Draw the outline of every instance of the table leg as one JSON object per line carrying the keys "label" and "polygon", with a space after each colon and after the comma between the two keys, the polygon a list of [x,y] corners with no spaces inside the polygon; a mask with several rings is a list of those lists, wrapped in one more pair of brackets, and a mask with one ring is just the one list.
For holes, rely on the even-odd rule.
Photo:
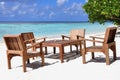
{"label": "table leg", "polygon": [[72,45],[70,45],[70,52],[72,52]]}
{"label": "table leg", "polygon": [[57,52],[56,51],[56,47],[53,47],[54,52],[53,50],[54,54]]}
{"label": "table leg", "polygon": [[47,55],[47,47],[45,47],[45,55]]}
{"label": "table leg", "polygon": [[62,64],[64,61],[64,54],[63,56],[64,52],[64,47],[65,46],[61,45],[59,47],[60,55],[60,59]]}
{"label": "table leg", "polygon": [[79,43],[80,47],[80,57],[82,54],[82,42]]}

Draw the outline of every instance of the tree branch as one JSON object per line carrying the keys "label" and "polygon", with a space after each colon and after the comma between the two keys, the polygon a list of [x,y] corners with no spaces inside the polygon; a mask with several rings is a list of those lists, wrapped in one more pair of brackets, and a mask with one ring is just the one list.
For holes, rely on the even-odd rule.
{"label": "tree branch", "polygon": [[111,18],[111,19],[120,20],[120,18],[112,17]]}

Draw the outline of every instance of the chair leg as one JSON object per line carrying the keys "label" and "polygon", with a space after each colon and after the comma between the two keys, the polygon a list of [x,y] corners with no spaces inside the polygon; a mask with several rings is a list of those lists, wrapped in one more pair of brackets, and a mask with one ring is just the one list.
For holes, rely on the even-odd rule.
{"label": "chair leg", "polygon": [[113,57],[115,61],[117,59],[116,54],[116,46],[114,44],[111,49],[112,49],[113,53]]}
{"label": "chair leg", "polygon": [[[32,50],[35,51],[36,51],[36,47],[33,47]],[[32,57],[33,61],[35,58],[36,57]],[[30,63],[28,58],[27,64],[28,63]]]}
{"label": "chair leg", "polygon": [[109,53],[108,49],[107,47],[105,51],[106,61],[106,65],[110,65]]}
{"label": "chair leg", "polygon": [[82,54],[82,44],[78,44],[80,45],[80,57]]}
{"label": "chair leg", "polygon": [[78,45],[74,45],[76,46],[76,53],[78,54],[79,53],[78,50]]}
{"label": "chair leg", "polygon": [[26,61],[22,55],[23,68],[23,72],[26,72]]}
{"label": "chair leg", "polygon": [[106,65],[110,65],[109,55],[107,53],[106,56]]}
{"label": "chair leg", "polygon": [[11,69],[11,60],[12,56],[8,54],[7,56],[8,68],[9,69]]}
{"label": "chair leg", "polygon": [[84,65],[86,62],[86,56],[85,58],[86,53],[84,51],[82,54],[82,61]]}
{"label": "chair leg", "polygon": [[[30,63],[30,59],[28,59],[27,61],[28,65]],[[33,58],[34,58],[34,57],[33,56]]]}
{"label": "chair leg", "polygon": [[42,51],[41,55],[42,63],[42,67],[44,64],[44,53]]}
{"label": "chair leg", "polygon": [[92,55],[92,59],[96,58],[94,56],[94,52],[92,52],[91,55]]}
{"label": "chair leg", "polygon": [[31,58],[34,60],[35,58],[36,57]]}

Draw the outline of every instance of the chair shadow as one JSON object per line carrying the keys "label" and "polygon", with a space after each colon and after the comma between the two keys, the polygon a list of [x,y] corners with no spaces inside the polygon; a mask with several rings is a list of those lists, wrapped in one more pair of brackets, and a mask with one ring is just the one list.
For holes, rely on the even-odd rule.
{"label": "chair shadow", "polygon": [[118,57],[117,58],[116,60],[120,60],[120,56]]}
{"label": "chair shadow", "polygon": [[[28,63],[26,64],[26,68],[32,68],[33,70],[47,66],[52,65],[56,63],[58,63],[58,61],[52,62],[54,63],[49,63],[45,62],[43,66],[42,65],[41,61],[33,61],[35,62]],[[22,67],[22,65],[18,66],[16,67]]]}
{"label": "chair shadow", "polygon": [[[64,55],[64,60],[67,62],[71,60],[75,59],[81,56],[79,53],[77,55],[76,51],[71,51],[73,52],[65,52]],[[47,53],[49,54],[45,56],[45,58],[56,59],[60,59],[60,54],[58,53],[53,54],[55,53]]]}
{"label": "chair shadow", "polygon": [[47,66],[52,65],[58,62],[50,63],[46,63],[46,61],[42,67],[42,63],[40,61],[37,61],[30,63],[25,66],[33,69],[38,69],[38,68]]}
{"label": "chair shadow", "polygon": [[[106,63],[106,58],[101,56],[97,57],[94,58],[96,59],[91,59],[85,63],[93,62],[98,63]],[[110,56],[110,64],[111,64],[116,61],[116,60],[120,60],[120,57],[116,57],[118,58],[115,60],[114,61],[113,56]]]}

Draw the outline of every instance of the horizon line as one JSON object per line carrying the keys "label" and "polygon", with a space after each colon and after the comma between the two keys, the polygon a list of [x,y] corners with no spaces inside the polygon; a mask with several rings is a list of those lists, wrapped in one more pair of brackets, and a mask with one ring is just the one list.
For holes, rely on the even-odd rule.
{"label": "horizon line", "polygon": [[72,23],[85,22],[90,22],[88,21],[0,21],[0,23]]}

